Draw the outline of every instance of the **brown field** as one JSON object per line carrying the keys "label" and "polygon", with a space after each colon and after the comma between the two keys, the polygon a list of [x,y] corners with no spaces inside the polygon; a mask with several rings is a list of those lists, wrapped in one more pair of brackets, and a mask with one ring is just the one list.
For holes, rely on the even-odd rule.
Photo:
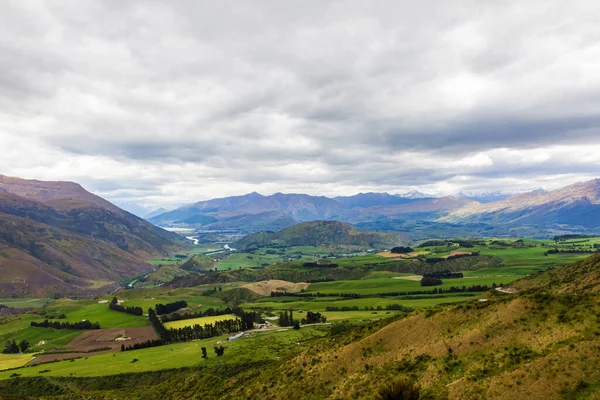
{"label": "brown field", "polygon": [[[159,338],[151,326],[146,327],[130,328],[115,328],[85,331],[66,346],[73,353],[44,354],[31,361],[26,365],[34,365],[52,361],[68,359],[93,355],[116,351],[120,351],[121,345],[124,344],[127,346]],[[111,348],[99,351],[92,351],[94,350],[107,347]],[[131,338],[127,340],[115,340],[118,338]]]}
{"label": "brown field", "polygon": [[424,251],[415,251],[410,253],[402,254],[391,253],[390,251],[385,251],[383,252],[377,253],[376,255],[387,258],[398,259],[411,259],[423,254],[428,254],[428,252]]}
{"label": "brown field", "polygon": [[298,292],[303,289],[307,289],[309,285],[308,283],[295,283],[282,280],[270,280],[249,284],[247,284],[241,287],[247,288],[259,294],[266,296],[270,295],[270,292],[283,289],[288,292]]}

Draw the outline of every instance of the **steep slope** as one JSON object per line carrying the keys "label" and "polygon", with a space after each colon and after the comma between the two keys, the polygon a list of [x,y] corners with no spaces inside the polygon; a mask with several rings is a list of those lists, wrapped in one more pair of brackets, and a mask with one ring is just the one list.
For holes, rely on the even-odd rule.
{"label": "steep slope", "polygon": [[116,282],[123,278],[148,271],[153,267],[144,260],[182,248],[173,241],[179,240],[178,235],[163,230],[137,217],[86,191],[77,184],[58,182],[41,182],[2,177],[3,190],[0,194],[0,226],[4,227],[0,235],[2,282],[0,296],[11,294],[52,295],[56,293],[72,293],[77,294]]}
{"label": "steep slope", "polygon": [[251,234],[234,243],[233,247],[241,249],[271,245],[302,246],[333,245],[348,245],[366,247],[383,247],[397,245],[400,241],[399,235],[378,233],[362,231],[342,222],[336,221],[313,221],[298,224],[280,231],[272,233],[268,232],[262,232]]}
{"label": "steep slope", "polygon": [[444,220],[456,222],[481,222],[495,224],[517,223],[521,224],[538,225],[563,224],[570,225],[576,225],[591,229],[600,228],[600,180],[596,179],[588,182],[574,184],[561,189],[548,192],[537,191],[513,196],[503,200],[486,204],[471,204],[450,214]]}
{"label": "steep slope", "polygon": [[[57,294],[82,294],[92,292],[96,288],[106,285],[113,287],[121,278],[138,274],[150,270],[151,266],[140,257],[103,240],[96,239],[21,217],[0,213],[0,298],[13,294],[45,297]],[[98,286],[97,281],[105,282]]]}

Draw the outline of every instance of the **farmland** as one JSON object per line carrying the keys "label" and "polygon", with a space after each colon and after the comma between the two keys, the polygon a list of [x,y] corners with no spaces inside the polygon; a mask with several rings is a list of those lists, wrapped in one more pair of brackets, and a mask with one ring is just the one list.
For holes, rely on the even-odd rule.
{"label": "farmland", "polygon": [[[25,354],[3,354],[0,363],[0,380],[15,376],[102,376],[116,373],[148,372],[181,367],[203,368],[278,360],[295,354],[330,334],[330,328],[342,322],[361,327],[403,317],[419,309],[441,310],[458,303],[477,304],[480,298],[500,295],[491,287],[509,284],[526,276],[536,275],[548,268],[568,264],[588,257],[600,242],[598,238],[573,241],[495,239],[437,243],[433,246],[415,244],[414,252],[399,256],[389,253],[358,252],[347,247],[301,246],[255,249],[251,252],[215,255],[219,272],[200,273],[199,277],[213,279],[214,283],[159,285],[160,279],[178,279],[196,275],[179,269],[182,257],[161,260],[164,270],[137,287],[90,299],[2,299],[1,303],[10,307],[31,309],[23,314],[0,317],[0,342],[27,340],[31,345]],[[203,315],[210,310],[222,310],[228,307],[238,307],[266,318],[267,328],[263,331],[249,331],[240,339],[226,343],[227,334],[191,341],[118,352],[121,346],[130,346],[156,336],[147,334],[153,331],[147,313],[149,308],[184,300],[186,306],[176,310],[179,317],[163,324],[166,329],[211,325],[217,322],[238,318],[233,314]],[[45,319],[73,323],[85,320],[98,323],[102,329],[89,332],[77,330],[32,327],[31,322],[40,322]],[[320,314],[326,322],[302,327],[298,330],[278,326],[280,314],[291,310],[296,320],[304,319],[310,312]],[[446,269],[458,275],[433,286],[420,286],[423,274],[442,272]],[[108,305],[114,295],[123,307],[141,307],[144,315],[135,315],[109,309]],[[211,352],[219,344],[225,344],[225,354],[222,358]],[[268,277],[280,274],[287,278],[301,275],[302,281]],[[209,350],[208,359],[202,359],[202,346]],[[201,253],[210,249],[206,247],[189,254]],[[47,364],[42,361],[68,359]],[[310,282],[311,276],[323,281]],[[39,359],[25,366],[34,356]]]}

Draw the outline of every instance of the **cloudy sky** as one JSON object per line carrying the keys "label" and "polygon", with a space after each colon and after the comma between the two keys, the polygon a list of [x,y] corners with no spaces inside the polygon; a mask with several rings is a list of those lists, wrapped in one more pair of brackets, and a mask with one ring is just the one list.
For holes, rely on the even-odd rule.
{"label": "cloudy sky", "polygon": [[600,2],[596,1],[321,1],[68,1],[0,0],[0,174],[47,180],[73,180],[113,201],[133,201],[148,206],[179,203],[256,191],[266,194],[282,191],[329,195],[348,194],[364,191],[455,193],[459,191],[549,189],[600,176]]}

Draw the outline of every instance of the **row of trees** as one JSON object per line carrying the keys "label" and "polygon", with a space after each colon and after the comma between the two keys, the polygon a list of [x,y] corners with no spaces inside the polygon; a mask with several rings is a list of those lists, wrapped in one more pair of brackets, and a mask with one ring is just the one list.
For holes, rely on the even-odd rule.
{"label": "row of trees", "polygon": [[98,322],[91,322],[86,320],[73,323],[69,322],[50,321],[46,319],[42,323],[33,321],[29,324],[33,327],[51,328],[59,330],[61,329],[84,330],[90,330],[101,329],[101,328]]}
{"label": "row of trees", "polygon": [[[365,311],[386,310],[395,310],[407,312],[412,312],[414,309],[398,304],[389,304],[384,307],[380,306],[375,307],[371,306],[366,306],[363,308]],[[358,311],[362,309],[357,306],[344,306],[340,307],[336,306],[327,306],[325,311]]]}
{"label": "row of trees", "polygon": [[172,303],[164,304],[156,304],[156,313],[160,315],[172,313],[182,308],[184,308],[188,306],[187,302],[185,300],[181,300]]}
{"label": "row of trees", "polygon": [[7,354],[14,354],[23,353],[29,348],[30,344],[27,340],[22,340],[17,344],[14,339],[6,342],[5,348],[3,349],[2,353]]}
{"label": "row of trees", "polygon": [[129,346],[125,346],[125,344],[121,344],[121,351],[126,351],[140,349],[152,347],[160,346],[165,344],[164,340],[160,339],[156,339],[154,340],[150,340],[134,344]]}
{"label": "row of trees", "polygon": [[139,316],[143,315],[143,309],[140,307],[126,307],[119,304],[117,299],[118,298],[114,297],[113,298],[109,304],[109,309],[130,314]]}
{"label": "row of trees", "polygon": [[428,273],[423,274],[424,277],[433,277],[443,279],[457,279],[462,278],[464,277],[462,273],[460,272],[453,272],[446,270],[445,271],[441,271]]}
{"label": "row of trees", "polygon": [[162,341],[162,344],[173,342],[177,342],[208,338],[225,334],[230,333],[249,330],[254,328],[254,323],[261,320],[260,314],[255,312],[246,312],[240,308],[235,308],[230,310],[239,318],[228,320],[220,321],[210,324],[189,326],[176,329],[175,328],[167,329],[151,307],[148,311],[149,320]]}
{"label": "row of trees", "polygon": [[249,317],[242,319],[232,319],[220,321],[216,321],[211,324],[206,324],[202,326],[198,324],[175,329],[173,328],[168,330],[168,336],[170,341],[175,342],[182,342],[193,340],[210,338],[211,337],[248,330],[254,327],[253,322]]}

